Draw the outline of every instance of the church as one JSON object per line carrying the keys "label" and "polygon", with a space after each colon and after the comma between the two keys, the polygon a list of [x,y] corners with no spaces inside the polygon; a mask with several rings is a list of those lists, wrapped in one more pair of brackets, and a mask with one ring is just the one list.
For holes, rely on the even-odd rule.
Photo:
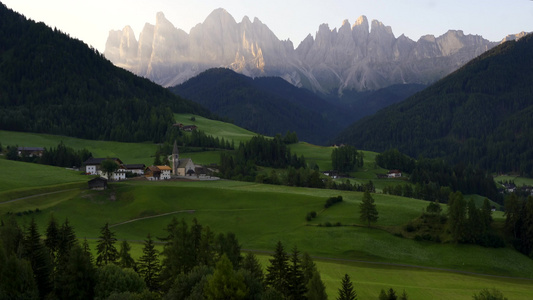
{"label": "church", "polygon": [[180,176],[191,176],[195,174],[195,166],[191,158],[181,158],[179,157],[179,153],[176,140],[174,141],[172,157],[172,171],[173,175]]}

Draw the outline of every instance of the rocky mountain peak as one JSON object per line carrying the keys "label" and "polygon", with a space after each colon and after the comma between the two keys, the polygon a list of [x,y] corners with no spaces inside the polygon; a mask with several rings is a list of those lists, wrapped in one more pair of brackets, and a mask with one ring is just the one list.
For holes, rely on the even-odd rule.
{"label": "rocky mountain peak", "polygon": [[365,15],[360,16],[351,27],[348,20],[344,20],[339,28],[330,29],[329,24],[321,24],[313,37],[310,33],[295,49],[291,41],[280,41],[272,31],[256,17],[251,21],[246,15],[239,24],[223,7],[215,10],[201,23],[192,28],[189,34],[180,29],[175,28],[162,12],[157,13],[155,25],[145,24],[137,42],[133,31],[129,26],[117,31],[110,31],[104,55],[115,64],[165,86],[176,85],[207,69],[215,67],[227,67],[249,76],[278,76],[298,86],[304,86],[313,90],[328,93],[335,91],[339,93],[346,89],[373,90],[400,83],[430,83],[453,71],[476,56],[496,45],[479,36],[465,35],[461,30],[451,30],[441,36],[425,35],[416,42],[402,35],[396,39],[391,27],[373,19],[370,26]]}

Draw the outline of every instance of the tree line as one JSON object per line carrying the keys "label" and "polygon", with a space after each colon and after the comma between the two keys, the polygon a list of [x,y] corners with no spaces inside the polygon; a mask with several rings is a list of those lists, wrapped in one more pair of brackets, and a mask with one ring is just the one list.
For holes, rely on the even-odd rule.
{"label": "tree line", "polygon": [[[24,152],[19,157],[18,150],[18,146],[6,146],[6,158],[10,160],[30,162],[61,167],[81,167],[83,162],[92,157],[92,153],[88,150],[84,148],[79,151],[67,146],[66,147],[62,141],[56,147],[44,148],[43,156],[27,156]],[[0,153],[2,150],[0,146]]]}
{"label": "tree line", "polygon": [[387,169],[397,169],[410,174],[409,181],[416,186],[409,188],[406,184],[402,187],[388,187],[383,191],[390,194],[400,195],[432,201],[438,199],[441,203],[446,203],[449,197],[450,192],[460,191],[465,194],[478,194],[487,197],[500,204],[503,204],[503,197],[498,190],[491,174],[481,169],[473,167],[472,165],[458,164],[452,166],[442,159],[434,159],[422,158],[415,160],[401,153],[396,149],[391,149],[376,155],[376,163],[380,166]]}
{"label": "tree line", "polygon": [[[166,236],[157,239],[164,244],[161,252],[155,246],[156,242],[149,233],[143,243],[142,255],[136,260],[131,257],[131,247],[126,240],[119,242],[107,222],[100,230],[95,257],[86,239],[81,242],[76,237],[74,228],[67,219],[61,225],[51,216],[43,239],[33,218],[26,228],[21,228],[13,217],[1,221],[0,232],[0,298],[5,299],[156,299],[327,299],[325,287],[315,264],[308,253],[301,253],[296,246],[288,254],[281,242],[277,243],[265,273],[254,253],[241,254],[241,246],[233,233],[217,234],[208,227],[199,224],[195,218],[190,225],[183,220],[173,219],[166,227]],[[346,300],[357,299],[357,294],[347,273],[342,279],[337,299]],[[395,291],[391,288],[387,294],[395,296]]]}

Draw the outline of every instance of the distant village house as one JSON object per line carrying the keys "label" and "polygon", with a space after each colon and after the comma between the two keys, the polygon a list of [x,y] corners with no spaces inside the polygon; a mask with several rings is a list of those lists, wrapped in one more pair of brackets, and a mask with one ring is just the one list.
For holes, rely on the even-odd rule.
{"label": "distant village house", "polygon": [[96,177],[88,181],[88,185],[89,189],[94,190],[102,190],[107,189],[107,184],[108,180],[104,178],[100,177]]}
{"label": "distant village house", "polygon": [[17,152],[19,157],[25,156],[28,157],[42,157],[43,153],[44,153],[45,149],[41,147],[17,147]]}

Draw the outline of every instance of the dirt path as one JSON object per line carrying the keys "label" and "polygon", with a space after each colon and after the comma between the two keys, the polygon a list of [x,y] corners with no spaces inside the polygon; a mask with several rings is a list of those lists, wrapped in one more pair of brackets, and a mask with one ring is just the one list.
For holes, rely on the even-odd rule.
{"label": "dirt path", "polygon": [[125,224],[134,222],[147,219],[155,218],[168,215],[182,213],[193,213],[197,211],[195,210],[182,210],[180,211],[176,211],[162,214],[144,217],[133,219],[123,222],[114,224],[109,226],[109,228],[111,228]]}
{"label": "dirt path", "polygon": [[32,195],[30,196],[18,198],[2,202],[0,202],[0,205],[17,201],[22,200],[28,199],[36,197],[45,196],[47,195],[60,193],[69,191],[78,190],[79,190],[79,188],[75,188],[73,189],[69,189],[51,192],[44,193]]}

